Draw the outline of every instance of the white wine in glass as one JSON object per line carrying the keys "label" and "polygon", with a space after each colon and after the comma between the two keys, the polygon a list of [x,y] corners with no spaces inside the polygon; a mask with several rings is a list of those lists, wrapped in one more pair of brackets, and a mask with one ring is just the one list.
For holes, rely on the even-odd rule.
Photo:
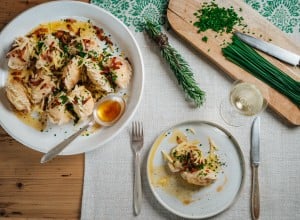
{"label": "white wine in glass", "polygon": [[221,104],[220,112],[222,117],[227,124],[234,126],[240,126],[246,123],[251,117],[248,116],[254,116],[258,114],[264,110],[267,106],[267,102],[262,93],[260,89],[252,83],[237,81],[232,88],[230,92],[229,100],[224,100]]}

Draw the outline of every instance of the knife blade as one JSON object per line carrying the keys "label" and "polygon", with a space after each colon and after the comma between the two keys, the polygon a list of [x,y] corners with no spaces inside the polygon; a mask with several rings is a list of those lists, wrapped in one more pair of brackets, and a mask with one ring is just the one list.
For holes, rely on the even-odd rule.
{"label": "knife blade", "polygon": [[296,66],[300,66],[300,55],[299,55],[287,50],[275,45],[248,35],[235,31],[234,34],[240,39],[247,44],[270,55],[280,60],[292,65]]}
{"label": "knife blade", "polygon": [[260,118],[259,116],[254,119],[254,120],[252,124],[251,133],[251,150],[250,152],[251,156],[252,176],[252,180],[251,201],[251,211],[252,219],[258,219],[260,214],[260,203],[259,188],[258,173],[258,169],[260,162]]}
{"label": "knife blade", "polygon": [[258,166],[260,162],[260,118],[259,116],[255,118],[252,125],[251,140],[251,157],[252,165]]}

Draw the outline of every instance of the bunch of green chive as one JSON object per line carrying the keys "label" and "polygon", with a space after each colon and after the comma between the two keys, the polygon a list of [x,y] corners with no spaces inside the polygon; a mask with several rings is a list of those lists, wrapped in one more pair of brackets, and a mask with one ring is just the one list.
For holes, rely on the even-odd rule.
{"label": "bunch of green chive", "polygon": [[279,92],[287,97],[295,104],[300,108],[300,83],[282,71],[260,55],[253,49],[240,40],[237,36],[233,35],[231,44],[224,48],[222,48],[223,55],[229,60],[264,82]]}

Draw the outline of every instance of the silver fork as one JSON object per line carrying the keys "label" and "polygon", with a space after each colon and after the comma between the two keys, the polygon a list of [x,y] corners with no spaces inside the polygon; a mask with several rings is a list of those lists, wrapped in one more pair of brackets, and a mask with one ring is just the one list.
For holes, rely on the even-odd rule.
{"label": "silver fork", "polygon": [[135,215],[139,215],[140,211],[141,211],[142,195],[141,177],[140,164],[140,151],[143,146],[144,139],[142,122],[132,122],[131,143],[135,158],[134,177],[134,185],[133,189],[134,191],[133,198],[133,202]]}

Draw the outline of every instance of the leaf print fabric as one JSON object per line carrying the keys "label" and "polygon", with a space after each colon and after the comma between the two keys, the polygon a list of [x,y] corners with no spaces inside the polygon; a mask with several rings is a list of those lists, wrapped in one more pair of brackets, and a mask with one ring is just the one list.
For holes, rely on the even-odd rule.
{"label": "leaf print fabric", "polygon": [[109,11],[121,20],[128,26],[134,27],[136,32],[143,32],[143,21],[148,20],[158,23],[162,25],[166,22],[166,12],[168,4],[168,0],[92,0],[91,3],[96,5]]}
{"label": "leaf print fabric", "polygon": [[[134,28],[136,32],[143,32],[143,23],[145,20],[149,20],[153,22],[156,22],[162,25],[166,22],[166,13],[168,4],[168,0],[91,0],[91,3],[96,5],[109,11],[121,20],[128,26]],[[300,0],[244,0],[246,3],[256,10],[262,15],[283,31],[287,33],[300,33]]]}
{"label": "leaf print fabric", "polygon": [[246,3],[256,10],[262,15],[265,17],[276,26],[286,33],[295,33],[300,32],[300,0],[245,0]]}

